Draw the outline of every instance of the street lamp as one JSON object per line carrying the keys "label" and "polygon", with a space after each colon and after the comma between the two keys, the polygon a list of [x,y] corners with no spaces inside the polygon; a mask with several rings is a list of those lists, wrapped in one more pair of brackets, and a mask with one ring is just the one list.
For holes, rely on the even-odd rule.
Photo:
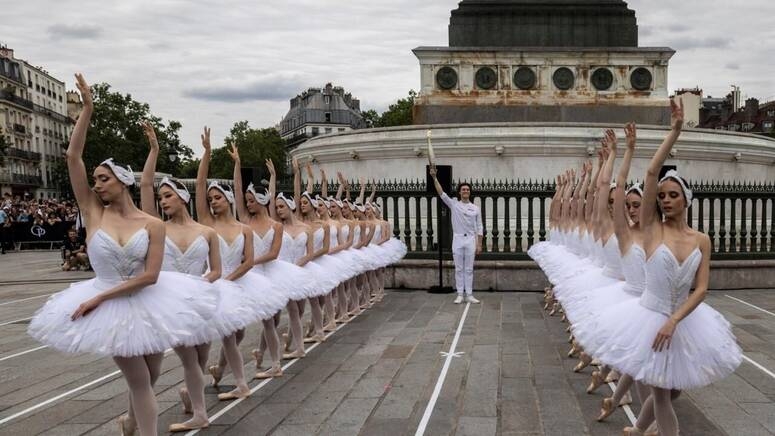
{"label": "street lamp", "polygon": [[175,163],[178,159],[179,155],[177,151],[174,147],[170,147],[167,153],[169,160],[171,163]]}

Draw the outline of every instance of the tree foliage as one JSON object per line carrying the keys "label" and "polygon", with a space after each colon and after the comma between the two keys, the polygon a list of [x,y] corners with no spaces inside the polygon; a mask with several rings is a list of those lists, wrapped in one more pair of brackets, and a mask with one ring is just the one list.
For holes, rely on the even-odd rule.
{"label": "tree foliage", "polygon": [[[239,151],[242,168],[255,168],[258,176],[265,177],[266,171],[265,160],[271,158],[280,177],[285,174],[286,166],[286,145],[276,129],[272,128],[255,129],[250,127],[248,121],[239,121],[234,124],[225,140],[225,147],[213,148],[209,172],[210,177],[230,179],[233,177],[233,162],[227,150],[232,144],[236,145]],[[261,180],[253,180],[257,184]]]}
{"label": "tree foliage", "polygon": [[407,97],[398,100],[389,106],[387,110],[381,114],[373,109],[362,112],[364,119],[369,127],[387,127],[409,125],[413,124],[412,110],[414,101],[418,94],[415,90],[410,90]]}

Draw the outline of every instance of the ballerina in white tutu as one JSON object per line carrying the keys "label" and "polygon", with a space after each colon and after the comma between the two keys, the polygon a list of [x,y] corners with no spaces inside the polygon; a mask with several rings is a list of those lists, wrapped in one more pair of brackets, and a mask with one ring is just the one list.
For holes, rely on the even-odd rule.
{"label": "ballerina in white tutu", "polygon": [[358,288],[358,305],[360,312],[370,307],[373,280],[369,280],[373,270],[379,267],[379,261],[374,250],[370,250],[368,246],[374,236],[375,230],[375,223],[369,221],[366,215],[366,208],[364,204],[363,205],[366,185],[365,179],[361,176],[360,183],[360,191],[359,196],[353,204],[353,216],[357,221],[358,224],[355,229],[354,244],[361,254],[364,262],[367,267],[364,272],[360,274],[357,282]]}
{"label": "ballerina in white tutu", "polygon": [[122,434],[132,434],[137,429],[143,436],[157,434],[157,405],[152,386],[160,374],[164,350],[198,343],[199,328],[214,309],[216,301],[202,292],[199,299],[192,299],[187,289],[202,290],[205,279],[172,272],[161,272],[164,254],[165,226],[161,221],[136,208],[129,189],[136,183],[132,171],[107,160],[93,170],[94,187],[90,188],[82,156],[88,128],[94,107],[90,88],[82,75],[76,74],[76,83],[82,97],[83,108],[72,134],[66,157],[71,185],[83,216],[89,238],[88,253],[97,278],[73,284],[70,288],[52,295],[33,318],[27,333],[52,348],[71,353],[86,352],[111,356],[126,379],[130,392],[129,414],[119,418]]}
{"label": "ballerina in white tutu", "polygon": [[[251,227],[254,234],[254,265],[253,270],[266,276],[274,286],[281,290],[287,297],[286,305],[293,300],[303,299],[312,294],[314,288],[310,283],[315,279],[301,267],[280,258],[280,254],[283,248],[283,225],[270,217],[268,208],[272,195],[266,188],[257,188],[251,183],[243,192],[241,176],[241,163],[235,145],[230,153],[234,161],[234,182],[236,197],[237,214],[241,222]],[[268,350],[272,361],[272,366],[266,370],[257,372],[255,378],[262,379],[282,376],[280,339],[277,332],[281,317],[281,309],[271,319],[263,320],[264,331],[259,343],[259,347],[252,352],[256,362],[256,368],[260,371],[265,351]],[[276,183],[276,175],[272,159],[266,161],[272,185]]]}
{"label": "ballerina in white tutu", "polygon": [[219,400],[231,400],[250,396],[250,391],[244,373],[243,360],[237,344],[244,338],[244,329],[253,322],[271,317],[276,309],[275,302],[264,296],[264,291],[272,287],[265,279],[249,272],[253,266],[253,233],[251,229],[237,221],[232,214],[234,196],[230,189],[215,182],[207,184],[207,178],[211,152],[210,137],[210,130],[205,127],[202,137],[203,154],[196,179],[196,205],[198,222],[214,229],[219,238],[223,274],[225,283],[220,289],[219,307],[216,313],[220,332],[224,335],[222,339],[222,347],[217,364],[207,368],[213,379],[213,386],[217,387],[228,363],[236,382],[236,388],[229,392],[218,394]]}
{"label": "ballerina in white tutu", "polygon": [[[330,208],[331,216],[338,224],[339,234],[339,238],[346,247],[345,252],[350,258],[350,262],[352,262],[356,271],[356,275],[342,284],[342,290],[340,297],[337,301],[337,323],[343,323],[349,321],[355,313],[357,300],[357,279],[367,268],[363,261],[363,254],[358,251],[354,246],[354,233],[353,229],[359,224],[352,219],[352,209],[350,208],[348,183],[344,178],[341,172],[337,172],[337,177],[339,181],[339,186],[335,197],[331,199],[331,206]],[[345,192],[347,192],[347,197],[343,202],[342,197]]]}
{"label": "ballerina in white tutu", "polygon": [[[168,220],[164,222],[166,233],[162,271],[175,271],[199,277],[203,276],[207,280],[201,288],[186,289],[190,298],[197,299],[206,298],[217,298],[217,290],[211,283],[220,277],[221,265],[218,236],[213,229],[202,225],[193,220],[188,211],[188,206],[191,196],[185,186],[179,182],[165,177],[159,184],[158,192],[159,204]],[[210,349],[210,342],[216,334],[215,330],[207,323],[202,323],[197,343],[192,346],[183,345],[173,349],[182,361],[185,386],[179,392],[184,408],[184,412],[193,416],[189,421],[170,425],[169,432],[179,432],[209,427],[209,423],[204,398],[204,376]],[[141,203],[142,211],[161,219],[157,210],[154,192],[154,177],[159,150],[159,146],[154,128],[150,123],[146,122],[142,125],[150,144],[150,151],[144,167],[140,185]],[[217,307],[213,304],[213,311],[212,317]]]}

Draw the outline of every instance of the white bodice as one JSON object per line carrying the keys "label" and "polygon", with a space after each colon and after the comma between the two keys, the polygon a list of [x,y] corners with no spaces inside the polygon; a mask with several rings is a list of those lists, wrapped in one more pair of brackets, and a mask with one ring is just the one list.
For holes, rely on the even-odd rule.
{"label": "white bodice", "polygon": [[633,243],[627,253],[621,258],[622,272],[625,278],[625,292],[638,296],[642,295],[645,285],[646,278],[645,273],[646,255],[644,249],[639,245]]}
{"label": "white bodice", "polygon": [[225,277],[233,272],[243,261],[244,247],[244,234],[240,233],[238,237],[229,245],[224,238],[219,235],[220,250],[222,267],[222,276]]}
{"label": "white bodice", "polygon": [[381,226],[378,222],[375,226],[374,234],[371,240],[371,244],[376,245],[381,238]]}
{"label": "white bodice", "polygon": [[165,238],[164,256],[162,264],[162,270],[167,271],[174,271],[199,276],[206,272],[209,258],[209,246],[205,237],[200,235],[192,241],[186,251],[182,252],[180,248],[168,237]]}
{"label": "white bodice", "polygon": [[294,255],[293,260],[294,263],[299,259],[303,257],[307,254],[307,232],[303,232],[292,238],[292,242],[293,250]]}
{"label": "white bodice", "polygon": [[615,234],[612,234],[608,239],[603,248],[604,267],[603,272],[607,276],[618,279],[625,279],[622,270],[622,261],[617,238]]}
{"label": "white bodice", "polygon": [[106,233],[102,229],[98,229],[91,238],[87,246],[88,255],[92,266],[95,272],[97,280],[106,284],[115,284],[129,279],[143,272],[145,267],[145,260],[148,252],[149,236],[146,229],[142,228],[135,233],[122,247]]}
{"label": "white bodice", "polygon": [[330,249],[332,249],[338,246],[339,245],[338,234],[338,230],[336,225],[334,224],[330,224],[329,226],[330,238]]}
{"label": "white bodice", "polygon": [[316,229],[313,234],[313,247],[315,251],[319,250],[323,247],[324,243],[325,231],[323,227]]}
{"label": "white bodice", "polygon": [[253,243],[254,251],[254,258],[257,258],[265,254],[270,251],[273,242],[274,236],[274,227],[270,227],[270,228],[263,237],[254,231]]}
{"label": "white bodice", "polygon": [[595,241],[593,236],[589,234],[589,240],[592,245],[591,258],[594,264],[599,267],[603,269],[605,263],[604,258],[604,250],[603,246],[602,239]]}
{"label": "white bodice", "polygon": [[360,241],[360,239],[361,229],[359,225],[356,225],[353,230],[353,243],[354,245],[359,243]]}
{"label": "white bodice", "polygon": [[645,288],[640,303],[645,307],[670,316],[682,303],[686,301],[702,257],[699,248],[695,248],[683,263],[679,264],[674,255],[665,244],[660,244],[645,264]]}
{"label": "white bodice", "polygon": [[294,263],[296,259],[295,256],[295,250],[293,238],[290,235],[290,234],[284,231],[282,238],[282,243],[278,257],[279,259],[287,262]]}

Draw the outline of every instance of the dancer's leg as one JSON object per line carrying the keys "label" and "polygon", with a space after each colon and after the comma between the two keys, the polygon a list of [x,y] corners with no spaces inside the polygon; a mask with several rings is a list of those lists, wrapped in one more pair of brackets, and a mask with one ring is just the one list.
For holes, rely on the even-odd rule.
{"label": "dancer's leg", "polygon": [[324,308],[328,323],[325,325],[332,330],[336,328],[336,316],[334,302],[334,297],[337,292],[338,286],[332,292],[324,297]]}
{"label": "dancer's leg", "polygon": [[633,379],[629,375],[623,374],[620,378],[617,384],[616,389],[613,394],[612,399],[614,405],[619,405],[621,401],[624,396],[630,389],[633,383]]}
{"label": "dancer's leg", "polygon": [[313,338],[321,338],[324,336],[323,329],[323,315],[322,310],[320,305],[320,301],[317,297],[309,298],[310,304],[310,308],[313,328],[314,334]]}
{"label": "dancer's leg", "polygon": [[673,408],[671,395],[673,394],[671,390],[654,387],[652,387],[651,390],[654,401],[654,413],[656,417],[657,424],[661,436],[678,436],[678,424],[677,417]]}
{"label": "dancer's leg", "polygon": [[112,358],[121,371],[126,381],[130,391],[131,413],[130,417],[136,424],[139,431],[142,436],[150,436],[157,435],[157,422],[158,408],[152,386],[151,377],[151,372],[144,356],[128,357],[123,357],[115,356]]}
{"label": "dancer's leg", "polygon": [[[219,372],[222,374],[224,373],[228,363],[228,360],[223,346],[222,346],[219,357],[218,366],[217,364]],[[241,329],[236,331],[235,336],[236,345],[239,345],[245,337],[245,329]]]}
{"label": "dancer's leg", "polygon": [[207,362],[208,362],[211,345],[210,342],[206,344],[200,344],[195,347],[197,354],[198,363],[203,374],[207,372]]}
{"label": "dancer's leg", "polygon": [[287,306],[287,310],[289,315],[289,336],[288,336],[290,347],[292,354],[300,355],[304,355],[303,338],[301,316],[299,309],[300,306],[298,301],[290,301]]}
{"label": "dancer's leg", "polygon": [[248,396],[249,394],[249,388],[246,382],[244,374],[244,363],[238,347],[237,338],[237,334],[235,333],[223,339],[222,348],[226,357],[229,366],[235,378],[236,388],[232,391],[226,394],[220,394],[218,399],[231,399]]}
{"label": "dancer's leg", "polygon": [[181,425],[188,428],[198,428],[208,424],[208,418],[205,404],[204,387],[204,379],[202,370],[201,370],[199,357],[197,349],[193,347],[179,347],[174,350],[181,360],[184,372],[184,379],[186,387],[185,391],[181,390],[181,398],[188,398],[193,416],[192,418]]}

